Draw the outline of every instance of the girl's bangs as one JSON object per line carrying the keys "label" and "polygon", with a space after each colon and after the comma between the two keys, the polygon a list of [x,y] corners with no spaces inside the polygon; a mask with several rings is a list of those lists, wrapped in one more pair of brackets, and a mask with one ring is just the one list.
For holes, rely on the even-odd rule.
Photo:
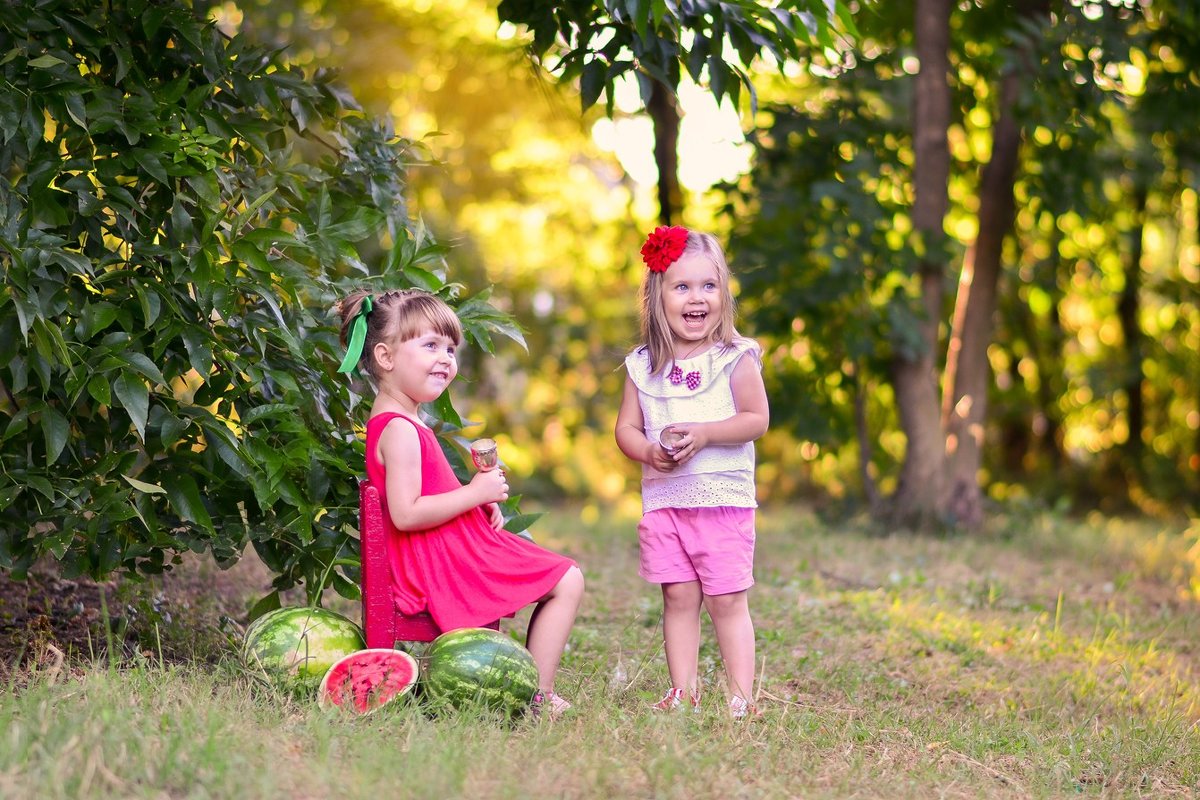
{"label": "girl's bangs", "polygon": [[403,341],[416,337],[428,329],[437,334],[449,338],[457,345],[462,345],[462,328],[459,320],[450,307],[440,300],[432,296],[412,297],[407,304],[398,331],[399,338]]}

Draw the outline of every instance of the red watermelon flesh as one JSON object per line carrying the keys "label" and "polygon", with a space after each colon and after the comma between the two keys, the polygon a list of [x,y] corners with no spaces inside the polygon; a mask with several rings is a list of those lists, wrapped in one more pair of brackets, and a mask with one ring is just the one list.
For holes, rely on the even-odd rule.
{"label": "red watermelon flesh", "polygon": [[418,665],[414,658],[404,652],[390,649],[365,649],[345,656],[334,663],[321,681],[318,699],[321,708],[340,707],[360,713],[368,713],[407,693],[418,680]]}

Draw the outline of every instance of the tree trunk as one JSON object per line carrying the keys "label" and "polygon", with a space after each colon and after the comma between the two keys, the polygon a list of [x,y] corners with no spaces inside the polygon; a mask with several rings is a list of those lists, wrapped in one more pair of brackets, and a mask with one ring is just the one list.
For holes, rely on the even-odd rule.
{"label": "tree trunk", "polygon": [[1145,185],[1138,185],[1134,191],[1134,224],[1130,234],[1130,249],[1124,272],[1125,282],[1118,301],[1117,310],[1129,361],[1123,386],[1127,399],[1127,415],[1128,437],[1124,446],[1127,457],[1124,461],[1127,474],[1131,480],[1140,480],[1144,422],[1144,338],[1139,319],[1142,272],[1141,266],[1144,244],[1144,233],[1147,198],[1147,191]]}
{"label": "tree trunk", "polygon": [[1012,225],[1014,210],[1013,190],[1021,133],[1013,109],[1021,86],[1022,74],[1012,69],[1001,80],[999,116],[993,130],[992,155],[981,176],[978,236],[965,258],[958,289],[946,367],[942,419],[947,434],[946,446],[948,477],[942,511],[957,524],[970,528],[978,527],[983,521],[982,492],[979,481],[986,416],[990,372],[987,351],[991,339],[999,273],[1001,268],[1003,242]]}
{"label": "tree trunk", "polygon": [[951,0],[915,0],[915,41],[920,67],[915,81],[913,134],[915,160],[913,170],[914,199],[913,222],[924,249],[918,266],[922,306],[919,352],[896,351],[891,372],[900,422],[907,444],[899,482],[889,504],[889,515],[898,521],[922,523],[935,516],[943,482],[944,442],[938,415],[938,397],[936,357],[943,302],[943,278],[946,270],[944,220],[948,205],[949,150],[946,136],[950,122],[949,47]]}
{"label": "tree trunk", "polygon": [[660,82],[652,79],[652,89],[647,108],[653,122],[654,138],[654,156],[659,175],[657,189],[659,205],[659,224],[671,226],[682,216],[682,196],[678,176],[678,143],[680,124],[680,114],[676,99],[671,90]]}

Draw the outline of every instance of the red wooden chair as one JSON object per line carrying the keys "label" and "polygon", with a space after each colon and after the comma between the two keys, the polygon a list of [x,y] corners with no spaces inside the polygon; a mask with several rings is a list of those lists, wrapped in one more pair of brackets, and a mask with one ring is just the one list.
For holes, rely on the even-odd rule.
{"label": "red wooden chair", "polygon": [[[428,613],[404,615],[395,608],[391,587],[390,563],[387,554],[385,528],[379,490],[368,481],[360,481],[360,540],[363,624],[367,648],[393,648],[398,641],[430,642],[443,632]],[[496,621],[487,626],[498,630],[500,622]]]}

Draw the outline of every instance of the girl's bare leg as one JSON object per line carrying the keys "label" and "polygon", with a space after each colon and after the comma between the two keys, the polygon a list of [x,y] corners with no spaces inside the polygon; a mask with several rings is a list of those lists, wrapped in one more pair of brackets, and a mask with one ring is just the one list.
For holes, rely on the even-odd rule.
{"label": "girl's bare leg", "polygon": [[557,670],[584,592],[584,577],[578,567],[573,566],[563,576],[551,591],[540,600],[534,610],[528,626],[526,646],[532,655],[539,671],[539,690],[552,691]]}
{"label": "girl's bare leg", "polygon": [[700,613],[703,597],[699,581],[689,581],[681,583],[662,584],[662,590],[664,603],[663,630],[665,653],[672,687],[685,689],[689,697],[696,697],[698,689],[698,655],[700,636]]}
{"label": "girl's bare leg", "polygon": [[731,694],[751,702],[756,661],[754,626],[749,612],[747,591],[704,597],[704,604],[713,622]]}

